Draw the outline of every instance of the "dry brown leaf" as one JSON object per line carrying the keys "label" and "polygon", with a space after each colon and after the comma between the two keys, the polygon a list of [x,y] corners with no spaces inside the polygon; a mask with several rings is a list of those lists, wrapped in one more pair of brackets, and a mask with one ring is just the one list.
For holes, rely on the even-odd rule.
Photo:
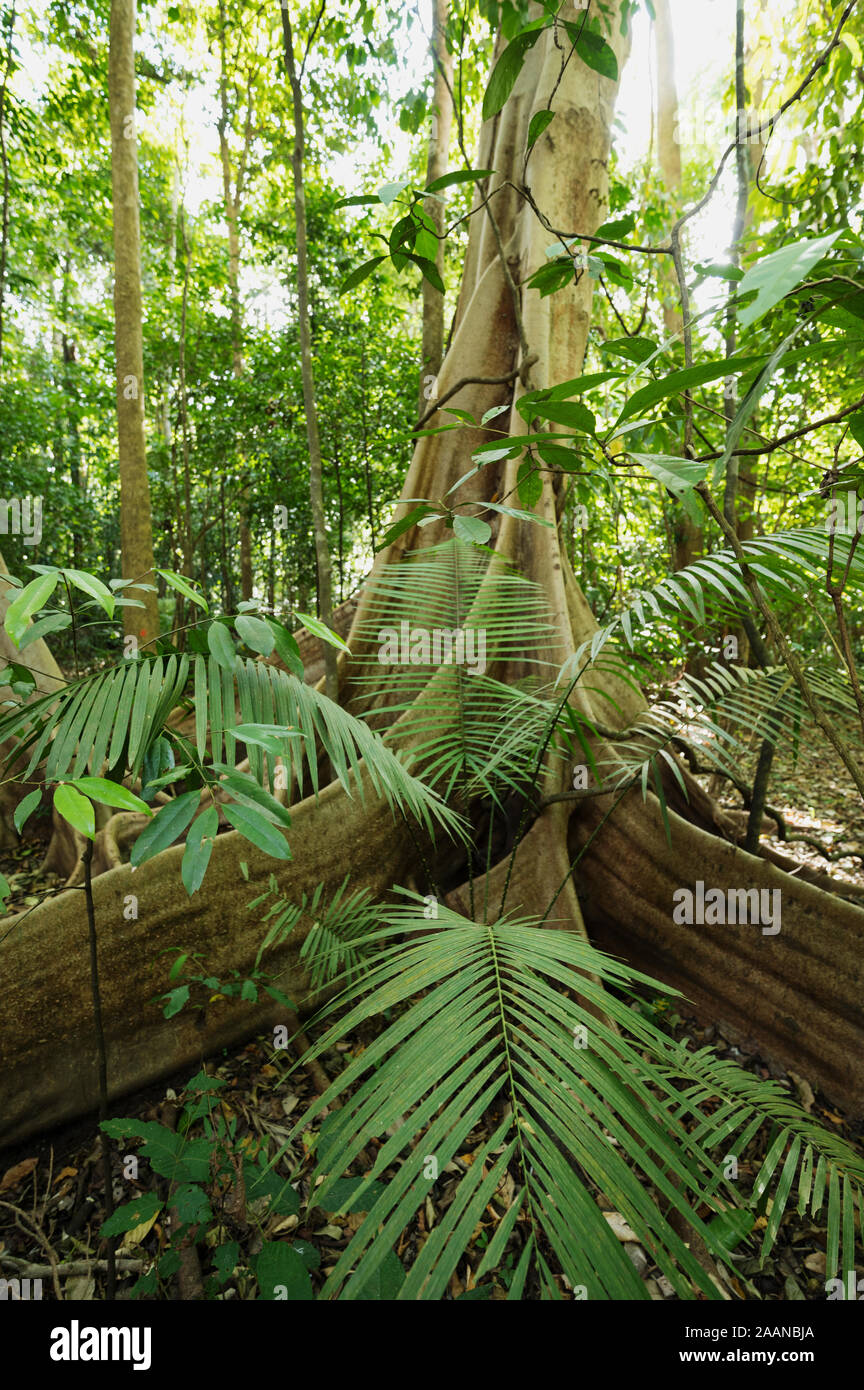
{"label": "dry brown leaf", "polygon": [[619,1241],[637,1243],[639,1238],[631,1229],[622,1215],[616,1211],[604,1211],[603,1215]]}
{"label": "dry brown leaf", "polygon": [[23,1160],[6,1171],[0,1183],[0,1192],[9,1190],[15,1187],[37,1167],[38,1159],[34,1157]]}

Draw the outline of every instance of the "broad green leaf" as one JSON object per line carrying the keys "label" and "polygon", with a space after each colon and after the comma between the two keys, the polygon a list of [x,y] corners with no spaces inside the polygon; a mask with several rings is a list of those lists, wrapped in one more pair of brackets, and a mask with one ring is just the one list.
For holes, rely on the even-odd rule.
{"label": "broad green leaf", "polygon": [[471,516],[455,515],[453,522],[453,529],[455,534],[459,539],[468,543],[479,544],[485,544],[491,536],[491,526],[480,518]]}
{"label": "broad green leaf", "polygon": [[32,626],[26,629],[18,644],[20,650],[23,650],[33,642],[53,632],[64,630],[72,624],[72,618],[68,613],[57,612],[49,614],[35,622]]}
{"label": "broad green leaf", "polygon": [[243,742],[264,748],[269,752],[277,756],[285,755],[288,750],[290,740],[302,737],[301,731],[282,726],[268,725],[241,724],[236,727],[235,733]]}
{"label": "broad green leaf", "polygon": [[287,1241],[264,1242],[261,1252],[252,1258],[252,1265],[258,1282],[262,1300],[312,1301],[314,1296],[308,1271],[302,1258]]}
{"label": "broad green leaf", "polygon": [[234,623],[235,629],[241,639],[248,647],[262,655],[267,656],[273,651],[275,644],[275,635],[267,622],[258,618],[244,615],[236,618]]}
{"label": "broad green leaf", "polygon": [[[376,554],[384,549],[400,536],[419,523],[422,518],[436,515],[437,510],[432,504],[415,507],[388,528],[381,540],[376,547]],[[457,428],[457,426],[450,426],[444,428]]]}
{"label": "broad green leaf", "polygon": [[69,783],[91,799],[110,806],[130,811],[142,812],[152,816],[154,813],[151,807],[124,786],[105,778],[88,776],[74,779]]}
{"label": "broad green leaf", "polygon": [[527,142],[527,147],[529,151],[554,119],[556,113],[552,110],[545,109],[535,112],[530,121]]}
{"label": "broad green leaf", "polygon": [[286,860],[291,858],[290,847],[279,830],[258,811],[251,808],[231,803],[223,807],[224,814],[233,827],[244,837],[265,853],[275,858]]}
{"label": "broad green leaf", "polygon": [[200,803],[200,791],[194,790],[173,799],[162,807],[133,844],[130,860],[134,868],[144,863],[171,845],[184,831],[192,819]]}
{"label": "broad green leaf", "polygon": [[410,184],[410,180],[405,181],[385,183],[377,190],[377,196],[380,201],[386,205],[390,205]]}
{"label": "broad green leaf", "polygon": [[552,528],[553,522],[532,512],[528,512],[501,504],[493,502],[485,503],[486,508],[515,518],[524,521]]}
{"label": "broad green leaf", "polygon": [[159,568],[155,572],[163,578],[169,586],[203,609],[205,613],[209,612],[209,607],[204,597],[190,584],[189,580],[173,571]]}
{"label": "broad green leaf", "polygon": [[376,195],[356,195],[340,198],[334,205],[335,209],[352,206],[366,206],[373,205],[380,206],[381,199]]}
{"label": "broad green leaf", "polygon": [[288,669],[301,680],[304,678],[304,669],[300,653],[300,648],[295,638],[284,626],[274,619],[268,617],[267,622],[273,633],[276,653]]}
{"label": "broad green leaf", "polygon": [[864,450],[864,411],[860,411],[850,417],[848,423],[849,431],[852,436],[861,449]]}
{"label": "broad green leaf", "polygon": [[95,812],[92,802],[69,784],[60,784],[54,792],[54,808],[70,825],[88,838],[93,839],[95,835]]}
{"label": "broad green leaf", "polygon": [[747,327],[763,316],[785,296],[804,280],[809,272],[828,252],[841,233],[842,228],[824,236],[798,241],[764,257],[748,269],[738,287],[739,297],[750,291],[757,291],[756,300],[737,311],[741,327]]}
{"label": "broad green leaf", "polygon": [[233,642],[226,626],[220,622],[214,622],[208,630],[207,635],[208,647],[219,666],[232,673],[235,667],[236,653]]}
{"label": "broad green leaf", "polygon": [[575,41],[576,53],[589,68],[612,81],[617,81],[619,72],[616,56],[608,42],[601,35],[583,28],[580,35],[580,25],[572,22],[565,22],[565,26],[571,38]]}
{"label": "broad green leaf", "polygon": [[473,169],[471,170],[459,170],[443,175],[428,185],[425,191],[431,193],[439,192],[449,187],[467,182],[479,181],[494,174],[495,170],[485,169]]}
{"label": "broad green leaf", "polygon": [[218,812],[215,806],[209,806],[194,820],[188,832],[181,867],[181,877],[186,890],[190,897],[200,888],[207,870],[213,847],[213,842],[218,831]]}
{"label": "broad green leaf", "polygon": [[[617,425],[644,412],[658,401],[678,394],[691,388],[745,372],[765,364],[765,356],[730,357],[726,362],[712,362],[670,373],[663,379],[650,383],[634,393],[625,404],[618,419]],[[613,426],[610,432],[614,435],[617,426]]]}
{"label": "broad green leaf", "polygon": [[162,1208],[163,1202],[153,1193],[143,1193],[131,1201],[120,1206],[113,1213],[101,1226],[100,1233],[103,1237],[107,1237],[124,1234],[154,1218]]}
{"label": "broad green leaf", "polygon": [[33,811],[37,808],[41,801],[42,795],[41,789],[36,789],[28,794],[16,807],[13,816],[13,823],[16,831],[20,834],[24,825]]}
{"label": "broad green leaf", "polygon": [[707,473],[708,465],[684,458],[660,455],[653,455],[633,452],[629,455],[656,478],[671,492],[677,496],[681,496],[704,479]]}
{"label": "broad green leaf", "polygon": [[318,619],[306,614],[296,611],[295,616],[308,631],[313,635],[350,655],[350,648],[339,635]]}
{"label": "broad green leaf", "polygon": [[167,1019],[171,1019],[180,1013],[188,1002],[190,997],[190,986],[182,985],[173,989],[164,997],[167,1001],[163,1007],[163,1016]]}
{"label": "broad green leaf", "polygon": [[433,261],[414,253],[408,253],[407,259],[419,266],[425,279],[441,293],[445,293],[445,286],[437,267]]}
{"label": "broad green leaf", "polygon": [[405,1283],[405,1268],[392,1248],[373,1272],[366,1279],[354,1277],[349,1283],[350,1297],[356,1300],[367,1301],[393,1301],[398,1298],[399,1292]]}
{"label": "broad green leaf", "polygon": [[383,255],[378,255],[366,261],[349,274],[340,285],[339,294],[341,296],[364,281],[387,257]]}
{"label": "broad green leaf", "polygon": [[288,829],[291,825],[291,816],[289,810],[285,807],[251,775],[226,764],[213,764],[214,771],[222,775],[221,786],[243,805],[247,805],[261,813],[273,824],[283,825]]}
{"label": "broad green leaf", "polygon": [[116,597],[107,586],[94,576],[88,573],[74,569],[64,569],[63,574],[74,587],[85,593],[97,602],[109,618],[113,618],[116,602]]}
{"label": "broad green leaf", "polygon": [[5,617],[4,628],[13,642],[17,647],[33,614],[41,609],[54,591],[60,578],[59,572],[41,575],[29,582],[10,604]]}
{"label": "broad green leaf", "polygon": [[543,462],[570,472],[576,471],[583,467],[584,461],[581,455],[573,449],[560,445],[544,444],[537,446],[537,451]]}
{"label": "broad green leaf", "polygon": [[520,464],[517,476],[517,483],[519,499],[526,508],[535,507],[541,496],[543,485],[541,475],[528,458]]}
{"label": "broad green leaf", "polygon": [[592,411],[579,401],[545,401],[535,405],[533,413],[539,417],[593,436],[596,429],[596,419]]}
{"label": "broad green leaf", "polygon": [[514,38],[500,56],[493,70],[483,98],[482,111],[482,120],[487,120],[494,116],[502,109],[510,95],[524,63],[525,57],[540,36],[539,28],[524,30]]}

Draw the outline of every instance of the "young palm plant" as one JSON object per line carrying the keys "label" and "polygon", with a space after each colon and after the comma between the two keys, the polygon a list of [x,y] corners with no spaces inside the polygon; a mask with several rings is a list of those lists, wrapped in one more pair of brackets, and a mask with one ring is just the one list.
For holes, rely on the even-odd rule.
{"label": "young palm plant", "polygon": [[[828,1278],[853,1270],[864,1166],[856,1150],[821,1127],[775,1083],[764,1082],[705,1049],[692,1053],[631,1006],[640,990],[669,993],[662,985],[601,953],[577,935],[503,913],[498,901],[477,903],[470,920],[431,898],[401,889],[402,902],[378,907],[375,927],[354,920],[345,944],[351,970],[329,970],[338,991],[319,1016],[326,1028],[304,1060],[316,1058],[373,1018],[388,1023],[295,1125],[291,1138],[333,1106],[320,1130],[310,1203],[368,1212],[322,1286],[322,1298],[357,1298],[385,1271],[396,1299],[441,1299],[457,1269],[471,1296],[498,1283],[508,1298],[645,1298],[647,1289],[602,1210],[609,1205],[621,1214],[679,1298],[725,1296],[710,1263],[697,1257],[698,1236],[719,1265],[733,1266],[733,1252],[771,1205],[760,1248],[767,1257],[790,1202],[816,1215],[827,1201]],[[477,823],[481,804],[491,819],[515,801],[529,809],[543,759],[595,747],[597,730],[568,699],[590,661],[555,680],[529,656],[547,619],[541,594],[519,577],[453,541],[388,573],[367,634],[366,703],[392,743],[410,750],[416,767]],[[648,712],[636,727],[616,735],[614,757],[602,770],[611,790],[628,786],[673,761],[666,745],[689,741],[723,765],[736,752],[735,738],[716,721],[722,716],[778,733],[785,700],[798,701],[783,671],[733,673],[719,667]],[[526,674],[516,685],[445,662],[432,671],[415,659],[376,687],[374,639],[404,624],[412,631],[486,624],[486,666],[517,656]],[[738,1162],[762,1130],[767,1134],[765,1153],[748,1196],[737,1184]],[[446,1209],[426,1234],[417,1220],[433,1190]],[[490,869],[499,850],[490,835],[485,845],[474,844],[475,868]],[[394,1252],[414,1249],[408,1271]]]}

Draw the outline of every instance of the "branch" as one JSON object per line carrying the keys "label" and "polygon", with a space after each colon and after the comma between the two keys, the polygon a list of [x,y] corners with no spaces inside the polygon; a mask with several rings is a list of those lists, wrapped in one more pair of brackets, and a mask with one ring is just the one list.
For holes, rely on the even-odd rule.
{"label": "branch", "polygon": [[440,398],[437,403],[423,414],[413,428],[414,432],[418,429],[440,409],[450,399],[466,386],[471,384],[496,385],[511,383],[521,376],[522,372],[537,362],[538,358],[537,354],[530,354],[522,363],[520,367],[503,376],[491,377],[466,377],[461,379]]}

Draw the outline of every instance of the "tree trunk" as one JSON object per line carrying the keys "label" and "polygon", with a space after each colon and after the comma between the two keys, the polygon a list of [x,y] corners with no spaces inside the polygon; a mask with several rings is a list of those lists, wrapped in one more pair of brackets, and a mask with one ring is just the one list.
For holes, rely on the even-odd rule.
{"label": "tree trunk", "polygon": [[[675,71],[674,36],[669,0],[655,0],[654,32],[657,64],[657,142],[659,165],[667,191],[674,194],[680,192],[682,173],[679,122],[679,107]],[[672,508],[673,553],[672,560],[674,571],[686,568],[702,552],[702,528],[692,520],[680,502],[673,502]],[[663,302],[664,328],[667,337],[682,333],[683,321],[679,304],[676,278],[670,257],[658,257],[657,273]],[[675,216],[681,211],[676,206]]]}
{"label": "tree trunk", "polygon": [[[252,74],[248,74],[247,100],[243,142],[232,187],[232,162],[228,136],[230,116],[228,93],[228,65],[226,43],[228,22],[224,0],[219,0],[220,114],[217,126],[219,136],[224,208],[228,231],[228,268],[232,345],[232,374],[236,380],[244,376],[243,330],[239,280],[240,268],[240,236],[239,221],[245,186],[252,132]],[[241,600],[248,601],[253,597],[253,572],[252,537],[249,525],[249,486],[243,486],[240,493],[239,535]]]}
{"label": "tree trunk", "polygon": [[[506,909],[543,916],[555,898],[551,922],[562,930],[593,930],[637,963],[650,955],[658,978],[680,985],[701,1011],[738,1025],[766,1057],[794,1058],[828,1096],[856,1111],[864,1110],[863,912],[735,846],[730,822],[689,777],[690,804],[669,794],[672,847],[666,846],[656,797],[631,794],[600,824],[609,802],[558,800],[536,815],[517,851]],[[320,882],[328,895],[350,867],[352,886],[379,894],[421,870],[408,828],[370,795],[365,806],[332,783],[321,796],[292,806],[292,862],[274,865],[233,832],[218,836],[205,883],[190,903],[179,881],[179,845],[135,870],[121,862],[93,882],[105,965],[104,993],[112,1094],[134,1089],[269,1024],[269,1010],[220,1005],[206,1014],[200,1032],[183,1018],[167,1020],[146,1001],[166,987],[161,947],[201,951],[213,972],[249,968],[262,932],[245,908],[272,870],[294,900]],[[13,922],[0,947],[5,1006],[0,1021],[0,1108],[7,1137],[19,1137],[95,1107],[95,1064],[83,1006],[83,904],[70,892],[29,914],[24,931]],[[592,311],[590,278],[544,299],[523,285],[529,273],[544,263],[549,234],[510,186],[494,198],[495,227],[482,210],[474,216],[452,342],[441,369],[440,394],[465,377],[504,377],[535,356],[530,385],[540,388],[579,375]],[[573,59],[555,95],[556,117],[531,155],[531,192],[553,226],[589,234],[606,218],[606,173],[615,84]],[[555,626],[530,654],[559,666],[597,627],[558,538],[556,486],[548,478],[535,511],[554,524],[543,528],[496,515],[492,544],[545,593]],[[477,167],[496,168],[495,183],[520,182],[529,118],[545,104],[560,70],[560,53],[549,30],[535,43],[503,112],[483,126]],[[770,937],[753,928],[678,927],[672,921],[673,891],[703,879],[708,885],[781,889],[782,931]],[[467,471],[471,454],[489,433],[481,429],[419,439],[402,497],[440,497]],[[611,693],[618,703],[615,727],[622,728],[645,707],[639,695],[600,669],[576,686],[571,703],[608,726]],[[514,434],[526,428],[511,401],[525,386],[465,385],[451,403],[478,416],[494,405],[512,405],[496,422]],[[505,496],[516,487],[517,460],[489,465],[463,485],[458,498]],[[443,528],[436,524],[404,533],[376,559],[376,575],[411,550],[442,540]],[[356,657],[375,651],[369,635],[372,599],[366,586],[348,640]],[[291,996],[302,1009],[310,1003],[292,938],[280,956]],[[365,695],[352,660],[339,656],[343,700]],[[542,791],[547,795],[570,792],[567,770],[561,762],[548,766]],[[449,902],[465,911],[471,894],[453,873]],[[627,47],[612,5],[611,40],[622,67]],[[428,845],[429,869],[436,874],[453,847]],[[502,860],[489,871],[490,903],[507,871]],[[505,682],[524,673],[515,661],[494,671]],[[123,917],[133,892],[142,926]],[[249,864],[248,884],[238,871],[241,860]]]}
{"label": "tree trunk", "polygon": [[[294,131],[292,161],[297,261],[297,306],[301,359],[301,368],[309,461],[310,498],[313,521],[317,574],[318,616],[328,626],[332,615],[332,567],[325,515],[323,476],[311,342],[309,301],[307,233],[304,182],[304,118],[301,87],[295,64],[292,33],[288,10],[283,3],[282,14],[284,59],[292,96]],[[339,690],[335,647],[325,650],[325,690],[330,699],[338,702]]]}
{"label": "tree trunk", "polygon": [[[433,75],[432,113],[426,173],[427,186],[447,172],[453,113],[452,87],[453,79],[453,59],[447,48],[446,39],[449,0],[434,0],[432,41]],[[422,287],[423,298],[421,364],[418,410],[418,419],[428,408],[444,353],[444,296],[424,277]],[[425,210],[435,225],[437,234],[442,237],[445,224],[445,205],[436,199],[428,199]],[[444,265],[444,239],[438,241],[435,263],[443,279]]]}
{"label": "tree trunk", "polygon": [[[155,582],[150,496],[145,439],[141,275],[137,147],[135,131],[135,83],[134,68],[135,0],[112,0],[110,17],[109,98],[112,145],[112,195],[115,274],[114,289],[117,416],[120,489],[122,569],[124,578]],[[160,635],[156,590],[135,592],[145,607],[123,609],[125,634],[137,637],[139,648]]]}

